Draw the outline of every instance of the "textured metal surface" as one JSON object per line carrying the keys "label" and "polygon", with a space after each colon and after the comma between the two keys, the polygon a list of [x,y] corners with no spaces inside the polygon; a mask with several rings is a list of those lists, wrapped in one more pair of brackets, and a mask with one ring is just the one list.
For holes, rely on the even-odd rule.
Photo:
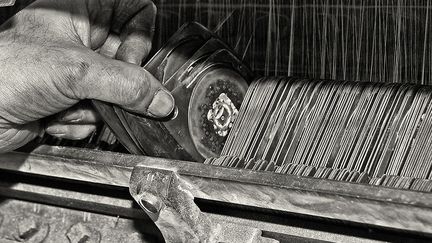
{"label": "textured metal surface", "polygon": [[0,155],[0,168],[13,171],[19,171],[34,174],[65,178],[80,181],[111,185],[128,188],[130,175],[134,167],[138,165],[174,170],[181,175],[193,178],[198,177],[243,183],[246,185],[253,184],[291,188],[295,190],[304,190],[338,194],[360,198],[364,198],[427,207],[432,207],[432,194],[416,192],[349,183],[339,183],[335,181],[276,174],[267,172],[260,172],[241,169],[227,168],[183,161],[141,156],[72,148],[49,146],[43,145],[36,149],[31,154],[14,152]]}
{"label": "textured metal surface", "polygon": [[[79,150],[46,147],[42,147],[38,152],[45,153],[44,157],[52,161],[43,161],[37,153],[32,156],[14,153],[2,155],[0,161],[1,168],[39,174],[114,185],[127,187],[131,169],[123,166],[132,166],[138,164],[145,167],[173,170],[181,176],[186,176],[191,184],[195,185],[200,189],[192,192],[195,197],[211,200],[297,213],[370,224],[374,224],[401,229],[417,231],[430,232],[428,225],[431,215],[432,199],[430,194],[383,188],[365,185],[346,183],[317,179],[313,179],[236,169],[215,167],[201,164],[138,156],[102,153],[95,151],[90,151],[83,153]],[[60,153],[69,158],[48,157]],[[77,168],[64,167],[75,163]],[[22,161],[21,165],[17,166],[20,156]]]}
{"label": "textured metal surface", "polygon": [[[132,167],[137,171],[143,170],[148,172],[163,171],[168,171],[181,181],[181,185],[188,186],[186,191],[177,190],[171,183],[158,185],[173,193],[184,193],[189,196],[189,201],[205,200],[211,202],[219,210],[236,205],[249,208],[256,211],[266,210],[274,214],[284,214],[301,215],[314,218],[318,220],[324,219],[336,222],[344,222],[348,224],[345,228],[350,224],[361,225],[378,229],[383,227],[394,231],[405,232],[411,236],[426,237],[431,235],[430,226],[432,219],[432,199],[430,194],[418,192],[385,188],[368,185],[355,184],[321,179],[308,178],[247,170],[211,166],[203,164],[156,158],[110,153],[88,150],[83,154],[83,150],[57,147],[42,146],[31,154],[17,153],[4,154],[0,156],[0,168],[12,171],[18,171],[36,175],[70,179],[77,181],[128,188]],[[254,227],[249,221],[243,221],[247,227]],[[283,233],[283,223],[278,232]],[[254,221],[261,219],[257,217]]]}
{"label": "textured metal surface", "polygon": [[0,195],[4,197],[14,198],[53,205],[62,206],[95,212],[113,216],[119,216],[132,218],[149,219],[141,210],[137,209],[132,200],[125,189],[101,187],[96,184],[84,183],[77,183],[77,181],[70,181],[58,178],[55,180],[45,177],[33,177],[27,174],[14,174],[0,169],[1,182],[0,180]]}
{"label": "textured metal surface", "polygon": [[135,170],[131,178],[131,183],[130,190],[131,194],[137,202],[156,224],[160,230],[166,242],[222,242],[257,243],[261,242],[276,243],[279,241],[262,237],[262,233],[260,229],[240,224],[234,224],[228,221],[222,220],[215,220],[202,212],[194,202],[194,195],[191,190],[194,190],[194,186],[181,179],[175,172],[171,170],[145,168],[141,167]]}
{"label": "textured metal surface", "polygon": [[[13,171],[18,171],[28,173],[62,178],[93,183],[97,183],[117,186],[128,187],[130,174],[132,170],[132,167],[124,166],[117,166],[113,160],[106,160],[110,162],[108,163],[99,162],[97,163],[92,162],[89,157],[85,160],[57,157],[52,154],[48,156],[44,155],[35,154],[31,156],[25,153],[7,153],[0,156],[1,157],[0,168]],[[96,152],[91,152],[91,150],[87,150],[89,156],[95,153],[99,153],[104,154],[108,157],[114,153]],[[82,150],[71,150],[73,155],[77,156],[81,153],[82,155]],[[51,149],[48,147],[43,147],[50,152],[61,151],[57,148]],[[119,157],[124,156],[119,154]]]}
{"label": "textured metal surface", "polygon": [[[35,239],[44,238],[48,242],[147,242],[146,239],[154,239],[149,242],[162,239],[158,230],[150,219],[134,202],[126,188],[104,185],[61,178],[55,178],[44,176],[37,176],[26,173],[18,173],[14,171],[0,170],[0,214],[4,215],[5,223],[0,226],[0,239],[8,238],[28,242],[43,242]],[[134,235],[131,239],[128,235]]]}
{"label": "textured metal surface", "polygon": [[204,216],[193,201],[194,197],[193,194],[189,193],[188,186],[180,180],[173,171],[156,169],[150,170],[144,169],[137,171],[131,179],[131,184],[130,191],[133,197],[156,224],[163,234],[164,238],[167,242],[216,242],[220,241],[219,234],[222,226],[214,223]]}
{"label": "textured metal surface", "polygon": [[0,197],[0,211],[3,217],[3,222],[0,222],[0,242],[32,242],[36,243],[65,242],[73,243],[84,242],[90,242],[94,243],[105,242],[129,242],[133,243],[144,242],[160,242],[154,237],[142,232],[144,226],[141,222],[119,217],[87,212],[83,211],[23,201],[4,198]]}
{"label": "textured metal surface", "polygon": [[[315,216],[398,229],[422,232],[428,234],[432,233],[429,226],[432,219],[432,213],[431,208],[426,206],[429,195],[423,195],[419,193],[415,195],[409,195],[405,192],[344,183],[329,181],[274,175],[270,173],[239,171],[235,169],[227,170],[207,169],[204,177],[198,177],[187,175],[177,171],[182,179],[192,186],[190,190],[191,194],[198,198],[247,206]],[[134,170],[149,169],[149,165],[138,165]],[[412,201],[415,197],[421,195],[425,201]],[[214,173],[218,174],[218,182],[211,178]],[[154,166],[159,170],[163,166]],[[189,167],[189,174],[193,168]],[[201,167],[201,172],[205,169]]]}

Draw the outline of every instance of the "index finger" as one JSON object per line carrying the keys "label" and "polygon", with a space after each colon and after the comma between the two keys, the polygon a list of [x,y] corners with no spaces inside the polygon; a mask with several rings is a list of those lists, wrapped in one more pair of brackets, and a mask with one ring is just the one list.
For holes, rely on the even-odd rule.
{"label": "index finger", "polygon": [[[151,1],[147,0],[135,1],[127,1],[137,3],[134,9],[136,13],[127,21],[123,25],[120,30],[120,38],[122,42],[117,52],[116,59],[135,64],[141,64],[142,60],[147,56],[151,49],[154,32],[157,10],[155,4]],[[133,5],[122,5],[121,9],[116,9],[119,11],[133,11],[130,9]],[[114,28],[118,28],[118,26],[114,26]],[[138,11],[135,10],[140,7]]]}

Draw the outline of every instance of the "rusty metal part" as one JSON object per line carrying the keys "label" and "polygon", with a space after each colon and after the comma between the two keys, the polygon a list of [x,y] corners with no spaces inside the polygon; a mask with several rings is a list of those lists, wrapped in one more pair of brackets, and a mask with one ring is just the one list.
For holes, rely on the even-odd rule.
{"label": "rusty metal part", "polygon": [[[193,203],[194,196],[188,192],[188,186],[180,181],[173,171],[158,169],[148,170],[144,169],[135,173],[131,180],[130,193],[143,209],[158,226],[167,242],[219,242],[220,240],[217,236],[221,229],[220,225],[215,224],[202,214],[198,207]],[[177,189],[172,191],[172,187]]]}
{"label": "rusty metal part", "polygon": [[100,232],[93,228],[93,227],[86,225],[81,222],[78,223],[73,225],[72,225],[70,229],[67,231],[66,235],[70,243],[78,243],[82,242],[95,243],[99,243],[101,240],[101,236]]}
{"label": "rusty metal part", "polygon": [[[177,215],[176,219],[184,221],[187,217],[172,206],[171,200],[182,198],[189,203],[178,207],[195,207],[203,202],[211,202],[219,210],[237,205],[258,212],[264,210],[277,215],[296,215],[303,217],[310,217],[316,220],[325,219],[325,222],[344,222],[352,230],[358,225],[364,225],[375,230],[385,228],[393,231],[405,232],[412,237],[426,237],[432,235],[430,227],[432,220],[432,194],[418,192],[318,179],[231,168],[227,168],[187,162],[156,158],[83,150],[57,147],[42,146],[30,154],[20,153],[8,153],[0,156],[0,168],[8,170],[25,172],[31,174],[70,179],[83,182],[115,186],[125,188],[129,187],[129,179],[134,166],[134,173],[145,175],[159,175],[158,179],[171,178],[169,183],[165,182],[148,184],[136,183],[137,179],[132,180],[131,188],[141,188],[148,192],[141,203],[150,212],[154,212],[153,219],[160,222],[167,220],[162,212],[169,206],[171,211]],[[276,228],[262,221],[257,229],[287,235],[292,230],[281,224]],[[210,225],[228,221],[215,219],[202,211],[197,214]],[[243,219],[242,224],[249,227],[260,221],[258,216],[253,224]],[[177,190],[177,186],[181,186],[183,190]],[[135,192],[135,196],[144,194]],[[170,195],[178,193],[175,198]],[[188,226],[193,229],[194,223]],[[155,191],[159,186],[160,190]]]}
{"label": "rusty metal part", "polygon": [[[136,201],[147,200],[140,195],[151,195],[152,202],[158,202],[154,209],[152,218],[163,233],[165,237],[195,234],[198,239],[217,237],[209,231],[204,230],[205,234],[200,231],[206,223],[210,229],[217,229],[219,225],[213,225],[212,222],[202,220],[201,215],[193,210],[195,204],[192,199],[197,198],[281,211],[301,213],[308,215],[312,214],[316,216],[393,228],[401,230],[410,230],[428,234],[432,234],[429,225],[432,219],[431,205],[427,200],[415,201],[413,195],[407,195],[412,192],[393,191],[385,189],[345,183],[335,183],[331,181],[310,179],[297,177],[280,176],[271,173],[249,172],[242,170],[232,170],[226,171],[222,168],[214,167],[207,168],[205,176],[199,175],[204,169],[202,165],[191,164],[185,172],[177,167],[171,168],[165,164],[153,166],[144,163],[135,167],[132,176],[130,190]],[[150,178],[164,178],[164,183],[152,182]],[[185,225],[189,227],[178,227],[173,231],[173,225]],[[424,194],[417,194],[417,196],[431,197],[432,195]],[[145,204],[141,203],[142,208],[146,208]],[[168,236],[164,232],[172,235]]]}
{"label": "rusty metal part", "polygon": [[253,243],[264,242],[279,242],[279,241],[261,237],[262,231],[249,226],[235,224],[222,220],[215,220],[203,213],[194,202],[194,195],[190,190],[194,190],[194,186],[181,179],[173,170],[160,169],[142,167],[136,169],[131,178],[131,183],[130,192],[134,198],[142,208],[156,224],[160,230],[166,242],[249,242]]}
{"label": "rusty metal part", "polygon": [[20,242],[47,243],[68,242],[72,243],[85,242],[100,242],[149,243],[161,242],[161,239],[149,233],[150,224],[145,224],[146,220],[133,219],[96,213],[82,210],[77,210],[69,208],[65,205],[61,207],[57,206],[52,206],[45,203],[36,203],[22,200],[8,199],[0,196],[0,210],[4,215],[4,223],[0,225],[0,242]]}
{"label": "rusty metal part", "polygon": [[17,223],[17,233],[15,236],[18,241],[42,242],[46,239],[48,234],[50,230],[50,226],[45,222],[43,222],[41,218],[37,218],[33,216],[26,216],[28,217],[21,218]]}
{"label": "rusty metal part", "polygon": [[[128,192],[127,187],[115,186],[104,183],[93,183],[82,180],[64,179],[59,177],[55,179],[45,176],[35,176],[30,174],[7,170],[0,170],[0,212],[4,213],[5,223],[0,226],[0,243],[4,237],[22,241],[35,242],[45,231],[45,222],[49,224],[50,232],[45,242],[90,242],[99,239],[98,233],[92,233],[94,229],[102,234],[100,242],[141,242],[141,236],[146,235],[161,239],[159,231],[148,217],[134,202]],[[130,226],[139,225],[139,227],[129,227],[125,229],[121,226],[126,218],[134,220],[126,220]],[[12,204],[3,204],[7,199],[15,199]],[[84,223],[82,227],[72,226],[80,222]],[[133,236],[134,240],[128,237],[132,234],[140,234]],[[36,216],[33,221],[25,220]],[[13,229],[14,235],[8,234]],[[55,169],[54,173],[62,173]],[[20,207],[24,204],[31,206]],[[93,165],[89,162],[88,168]],[[24,203],[16,202],[18,199]],[[47,160],[51,162],[56,160]]]}

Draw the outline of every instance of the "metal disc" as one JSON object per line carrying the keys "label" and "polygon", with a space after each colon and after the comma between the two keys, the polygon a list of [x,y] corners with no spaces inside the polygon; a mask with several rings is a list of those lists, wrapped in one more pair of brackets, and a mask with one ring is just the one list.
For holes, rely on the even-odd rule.
{"label": "metal disc", "polygon": [[229,132],[236,118],[237,118],[241,103],[245,95],[248,85],[244,78],[232,69],[219,67],[209,71],[199,80],[194,88],[189,106],[189,130],[193,141],[198,152],[205,158],[217,156],[220,154]]}

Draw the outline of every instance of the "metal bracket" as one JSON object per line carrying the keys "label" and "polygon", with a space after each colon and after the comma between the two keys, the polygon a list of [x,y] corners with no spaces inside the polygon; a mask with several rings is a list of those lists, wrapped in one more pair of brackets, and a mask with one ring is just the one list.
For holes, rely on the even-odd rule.
{"label": "metal bracket", "polygon": [[213,223],[209,218],[205,216],[195,204],[193,195],[189,192],[191,186],[182,181],[174,171],[170,170],[144,167],[138,165],[133,171],[130,182],[130,192],[134,199],[156,224],[167,242],[217,242],[218,233],[221,229],[221,226]]}
{"label": "metal bracket", "polygon": [[279,242],[271,239],[261,237],[261,230],[245,225],[240,225],[224,220],[216,220],[201,211],[194,201],[194,194],[200,193],[198,189],[173,170],[150,167],[142,165],[137,165],[133,170],[130,181],[130,192],[134,199],[155,223],[161,232],[166,242],[238,242],[240,243]]}

